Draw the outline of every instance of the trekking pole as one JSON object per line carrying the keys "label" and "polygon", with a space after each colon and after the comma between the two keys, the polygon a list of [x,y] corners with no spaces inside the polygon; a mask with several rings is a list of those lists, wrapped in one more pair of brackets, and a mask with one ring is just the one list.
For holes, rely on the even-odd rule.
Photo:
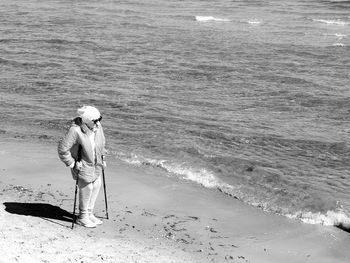
{"label": "trekking pole", "polygon": [[74,204],[72,220],[72,229],[74,228],[75,218],[76,202],[77,197],[78,185],[78,178],[79,178],[77,174],[77,177],[75,187],[75,193]]}
{"label": "trekking pole", "polygon": [[[105,199],[106,213],[106,218],[109,219],[108,214],[108,204],[106,191],[106,187],[105,176],[104,167],[102,164],[102,171],[103,179],[104,195]],[[102,162],[104,162],[104,155],[102,155]]]}

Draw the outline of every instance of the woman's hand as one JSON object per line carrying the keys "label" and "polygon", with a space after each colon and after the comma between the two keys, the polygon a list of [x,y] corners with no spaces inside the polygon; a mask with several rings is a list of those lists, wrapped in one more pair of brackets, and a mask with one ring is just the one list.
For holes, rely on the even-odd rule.
{"label": "woman's hand", "polygon": [[75,169],[77,170],[81,170],[82,166],[82,163],[83,162],[79,161],[75,163]]}
{"label": "woman's hand", "polygon": [[70,168],[73,169],[77,170],[81,170],[82,166],[82,163],[80,161],[76,161],[70,165]]}
{"label": "woman's hand", "polygon": [[103,168],[106,168],[107,166],[105,159],[105,156],[103,155],[101,156]]}

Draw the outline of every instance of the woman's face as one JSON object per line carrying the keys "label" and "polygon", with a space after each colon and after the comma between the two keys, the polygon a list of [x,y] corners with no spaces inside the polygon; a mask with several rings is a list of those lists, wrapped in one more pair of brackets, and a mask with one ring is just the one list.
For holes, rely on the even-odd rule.
{"label": "woman's face", "polygon": [[91,130],[95,131],[98,127],[100,124],[101,119],[102,121],[102,117],[99,118],[94,120],[89,120],[91,121],[86,122],[86,124],[90,130]]}

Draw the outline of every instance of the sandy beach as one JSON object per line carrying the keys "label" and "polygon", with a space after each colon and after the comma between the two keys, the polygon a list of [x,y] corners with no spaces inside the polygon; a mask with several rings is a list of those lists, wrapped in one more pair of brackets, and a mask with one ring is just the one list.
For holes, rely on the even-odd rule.
{"label": "sandy beach", "polygon": [[280,216],[266,213],[256,208],[250,207],[218,191],[166,176],[151,168],[132,167],[109,158],[106,174],[109,214],[109,220],[106,219],[103,191],[101,191],[96,206],[96,213],[105,223],[101,226],[91,230],[77,225],[72,231],[71,223],[74,195],[74,183],[68,169],[58,160],[55,143],[33,142],[2,137],[0,153],[2,160],[2,166],[0,170],[1,207],[0,212],[0,262],[188,262],[253,262],[257,263],[298,262],[349,262],[350,254],[348,247],[350,240],[350,234],[335,227],[306,224]]}

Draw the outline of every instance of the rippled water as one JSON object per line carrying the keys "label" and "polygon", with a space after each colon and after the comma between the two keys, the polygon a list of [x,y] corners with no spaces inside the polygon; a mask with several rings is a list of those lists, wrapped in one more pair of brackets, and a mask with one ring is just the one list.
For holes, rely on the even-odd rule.
{"label": "rippled water", "polygon": [[119,1],[42,1],[38,0],[20,1],[3,0],[0,4],[0,86],[1,132],[18,137],[57,141],[63,134],[76,109],[84,104],[92,104],[101,109],[110,152],[117,158],[136,165],[153,166],[181,179],[196,181],[206,187],[218,189],[243,201],[283,215],[300,218],[305,221],[332,224],[346,220],[350,217],[349,149],[347,143],[349,138],[350,56],[350,1],[291,0],[273,1],[193,1],[189,0]]}

